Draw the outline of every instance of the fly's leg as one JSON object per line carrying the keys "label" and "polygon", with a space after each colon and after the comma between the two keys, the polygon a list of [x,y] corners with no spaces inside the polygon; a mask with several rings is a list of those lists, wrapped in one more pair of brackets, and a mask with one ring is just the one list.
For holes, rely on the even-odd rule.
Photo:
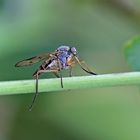
{"label": "fly's leg", "polygon": [[[93,73],[91,69],[89,67],[85,61],[80,61],[82,65],[83,63],[84,65],[88,71]],[[97,75],[95,72],[94,75]]]}
{"label": "fly's leg", "polygon": [[39,70],[36,74],[36,91],[31,104],[29,108],[29,111],[31,111],[35,102],[36,99],[39,94],[38,89],[38,80],[39,74],[43,73],[52,72],[54,73],[55,71],[57,74],[58,70]]}
{"label": "fly's leg", "polygon": [[84,61],[83,63],[87,66],[83,66],[82,63],[83,62],[79,62],[81,61],[75,56],[74,56],[76,60],[82,69],[86,72],[93,75],[97,75],[97,74],[91,71],[88,67]]}
{"label": "fly's leg", "polygon": [[72,77],[72,67],[70,65],[69,73],[69,77]]}
{"label": "fly's leg", "polygon": [[61,86],[63,89],[63,81],[62,74],[61,69],[62,71],[61,67],[61,63],[58,58],[57,60],[60,73],[61,82]]}

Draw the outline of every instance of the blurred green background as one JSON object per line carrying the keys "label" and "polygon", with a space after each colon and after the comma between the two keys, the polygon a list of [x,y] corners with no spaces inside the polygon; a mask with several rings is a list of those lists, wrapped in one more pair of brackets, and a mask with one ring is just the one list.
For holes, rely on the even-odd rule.
{"label": "blurred green background", "polygon": [[[79,56],[87,62],[94,71],[100,74],[127,72],[132,70],[128,66],[123,53],[123,45],[127,40],[136,35],[139,34],[140,26],[140,0],[11,0],[0,0],[0,81],[27,79],[32,79],[31,75],[37,68],[40,64],[36,64],[31,67],[27,67],[19,69],[15,68],[14,64],[20,60],[37,55],[41,53],[54,51],[58,46],[63,45],[75,46],[78,50]],[[135,86],[126,86],[124,87],[101,88],[49,93],[41,93],[37,101],[35,106],[31,112],[28,111],[28,107],[32,100],[33,94],[25,95],[1,96],[0,99],[0,140],[40,140],[98,140],[140,140],[140,101],[139,88]],[[87,75],[77,66],[74,71],[74,75]],[[41,78],[48,78],[53,77],[51,74],[46,74]],[[64,75],[68,76],[64,71]]]}

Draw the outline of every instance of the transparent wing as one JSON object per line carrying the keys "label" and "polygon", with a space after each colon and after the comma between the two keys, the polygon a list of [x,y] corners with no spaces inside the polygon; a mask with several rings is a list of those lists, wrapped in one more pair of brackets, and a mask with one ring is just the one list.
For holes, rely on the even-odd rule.
{"label": "transparent wing", "polygon": [[54,56],[56,54],[54,53],[44,53],[46,54],[42,54],[28,59],[23,60],[15,64],[15,67],[19,67],[31,65],[35,63],[39,62],[43,60],[46,60]]}

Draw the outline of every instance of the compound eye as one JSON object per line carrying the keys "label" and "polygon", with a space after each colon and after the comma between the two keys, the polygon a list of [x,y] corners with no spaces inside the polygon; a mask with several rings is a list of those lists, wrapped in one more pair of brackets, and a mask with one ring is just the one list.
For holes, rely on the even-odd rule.
{"label": "compound eye", "polygon": [[72,46],[71,51],[75,56],[77,53],[77,51],[75,47],[73,47]]}

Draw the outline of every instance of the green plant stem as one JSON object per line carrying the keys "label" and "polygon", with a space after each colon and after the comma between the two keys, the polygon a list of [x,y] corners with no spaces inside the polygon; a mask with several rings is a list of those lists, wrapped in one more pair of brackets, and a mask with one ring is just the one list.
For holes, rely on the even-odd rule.
{"label": "green plant stem", "polygon": [[[46,79],[40,79],[39,82],[39,92],[46,92],[61,91],[77,89],[82,89],[100,87],[108,87],[115,86],[134,85],[139,85],[140,83],[140,72],[131,72],[129,73],[112,74],[108,74],[93,76],[85,76],[75,77],[63,78],[64,88],[61,88],[60,78]],[[18,81],[1,81],[0,84],[0,95],[8,95],[17,94],[34,93],[35,91],[35,80],[20,80]]]}

